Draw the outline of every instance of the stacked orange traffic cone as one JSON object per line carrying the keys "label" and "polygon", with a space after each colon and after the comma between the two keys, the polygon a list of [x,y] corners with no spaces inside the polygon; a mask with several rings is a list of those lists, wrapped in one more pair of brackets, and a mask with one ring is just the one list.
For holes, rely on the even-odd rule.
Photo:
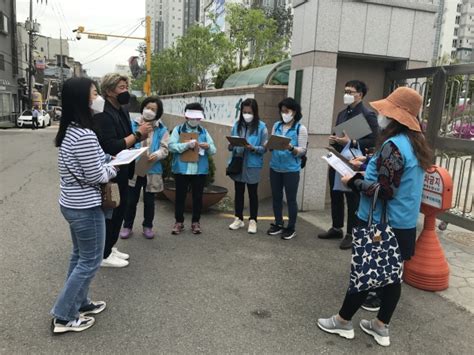
{"label": "stacked orange traffic cone", "polygon": [[449,266],[435,230],[436,212],[426,207],[423,232],[420,235],[416,244],[415,254],[410,260],[405,263],[404,270],[404,279],[409,285],[423,290],[432,291],[439,291],[447,289],[449,285]]}

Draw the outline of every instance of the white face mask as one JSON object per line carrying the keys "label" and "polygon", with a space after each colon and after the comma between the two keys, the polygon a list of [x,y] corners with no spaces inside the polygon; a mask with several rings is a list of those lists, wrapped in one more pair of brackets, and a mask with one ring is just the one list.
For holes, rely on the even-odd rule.
{"label": "white face mask", "polygon": [[293,113],[291,112],[287,113],[281,113],[281,116],[284,123],[289,123],[293,118]]}
{"label": "white face mask", "polygon": [[156,114],[153,110],[149,109],[144,109],[142,113],[142,116],[145,121],[150,122],[148,121],[152,121],[156,118]]}
{"label": "white face mask", "polygon": [[383,130],[389,125],[392,120],[383,115],[379,114],[377,118],[378,123],[379,127]]}
{"label": "white face mask", "polygon": [[189,126],[194,128],[198,126],[199,124],[199,120],[190,119],[189,118],[187,122]]}
{"label": "white face mask", "polygon": [[354,103],[355,99],[353,95],[349,94],[344,94],[343,100],[345,105],[349,105],[353,103]]}
{"label": "white face mask", "polygon": [[254,117],[252,114],[244,113],[242,114],[244,115],[242,115],[246,123],[248,123],[252,122],[252,121]]}
{"label": "white face mask", "polygon": [[102,113],[104,110],[105,101],[101,96],[97,96],[92,102],[90,105],[90,108],[96,113]]}

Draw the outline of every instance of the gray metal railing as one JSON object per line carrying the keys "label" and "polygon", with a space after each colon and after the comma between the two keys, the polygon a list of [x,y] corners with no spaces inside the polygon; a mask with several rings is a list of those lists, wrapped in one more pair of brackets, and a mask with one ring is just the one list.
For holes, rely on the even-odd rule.
{"label": "gray metal railing", "polygon": [[436,159],[435,163],[447,169],[453,178],[453,208],[439,217],[446,222],[455,224],[474,231],[474,214],[473,210],[474,180],[473,170],[474,140],[474,64],[459,65],[425,68],[410,70],[389,72],[387,76],[386,95],[399,86],[408,86],[418,91],[424,97],[424,103],[419,116],[426,136],[430,144],[435,150]]}

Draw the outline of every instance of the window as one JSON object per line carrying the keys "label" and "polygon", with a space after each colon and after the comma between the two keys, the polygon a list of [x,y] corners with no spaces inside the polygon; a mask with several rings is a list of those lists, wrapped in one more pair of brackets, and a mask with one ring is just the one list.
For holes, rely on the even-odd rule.
{"label": "window", "polygon": [[458,28],[455,28],[454,31],[454,36],[458,36]]}
{"label": "window", "polygon": [[40,48],[42,53],[43,51],[44,53],[44,48],[43,47]]}
{"label": "window", "polygon": [[455,47],[453,48],[457,47],[457,41],[455,38],[452,43],[452,47]]}
{"label": "window", "polygon": [[460,22],[460,16],[456,16],[455,23],[455,24],[459,24]]}
{"label": "window", "polygon": [[8,25],[9,19],[6,14],[5,14],[2,12],[0,12],[0,33],[8,34]]}
{"label": "window", "polygon": [[0,70],[4,71],[5,69],[5,64],[4,55],[2,54],[0,54]]}
{"label": "window", "polygon": [[457,4],[457,10],[456,10],[458,13],[461,12],[461,8],[462,4]]}

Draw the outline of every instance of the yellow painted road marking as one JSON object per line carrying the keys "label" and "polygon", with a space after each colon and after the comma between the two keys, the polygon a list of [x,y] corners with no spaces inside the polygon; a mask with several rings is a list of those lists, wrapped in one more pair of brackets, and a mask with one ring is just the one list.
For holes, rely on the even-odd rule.
{"label": "yellow painted road marking", "polygon": [[[258,220],[263,220],[272,221],[275,219],[274,216],[258,216]],[[232,214],[220,213],[219,216],[227,218],[235,218],[235,215]],[[244,216],[244,220],[250,218],[250,216]],[[283,217],[283,220],[288,220],[288,217]]]}

